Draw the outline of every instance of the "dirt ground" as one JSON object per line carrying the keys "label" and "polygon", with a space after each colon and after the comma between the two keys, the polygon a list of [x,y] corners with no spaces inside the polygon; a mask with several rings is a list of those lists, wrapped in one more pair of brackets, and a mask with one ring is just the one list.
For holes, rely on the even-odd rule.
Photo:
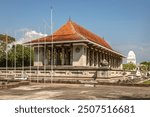
{"label": "dirt ground", "polygon": [[121,86],[117,86],[99,85],[95,86],[97,87],[86,86],[82,84],[51,84],[48,83],[44,84],[31,84],[27,86],[21,86],[16,88],[6,89],[0,90],[0,99],[4,99],[6,100],[10,99],[15,100],[27,100],[31,99],[42,100],[49,99],[56,100],[60,99],[71,100],[90,100],[99,99],[97,100],[104,99],[150,99],[150,87],[137,87]]}

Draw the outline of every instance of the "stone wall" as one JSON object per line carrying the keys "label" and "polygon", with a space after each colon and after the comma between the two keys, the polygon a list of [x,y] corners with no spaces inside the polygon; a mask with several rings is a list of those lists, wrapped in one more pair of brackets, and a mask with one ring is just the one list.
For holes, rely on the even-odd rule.
{"label": "stone wall", "polygon": [[73,66],[86,66],[86,57],[87,49],[85,45],[84,44],[78,45],[79,44],[74,44],[73,47]]}
{"label": "stone wall", "polygon": [[[30,70],[29,68],[25,68],[25,70],[23,71],[20,69],[15,70],[9,69],[7,70],[7,74],[5,69],[0,69],[0,78],[2,79],[8,77],[6,78],[13,79],[18,78],[19,80],[19,77],[23,77],[27,76],[29,80],[34,79],[44,79],[42,78],[49,80],[53,77],[53,78],[64,79],[94,79],[105,78],[118,77],[122,76],[122,72],[121,70],[117,70],[101,69],[94,68],[80,67],[54,67],[53,71],[49,68],[45,69],[40,67],[40,68],[38,71],[35,67]],[[24,76],[20,75],[22,74],[26,74]]]}

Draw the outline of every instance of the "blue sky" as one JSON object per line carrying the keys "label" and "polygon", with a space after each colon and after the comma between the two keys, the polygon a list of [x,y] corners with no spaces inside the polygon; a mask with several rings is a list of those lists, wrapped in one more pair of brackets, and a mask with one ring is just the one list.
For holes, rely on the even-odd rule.
{"label": "blue sky", "polygon": [[150,0],[0,0],[0,33],[7,33],[19,39],[24,35],[24,31],[35,30],[33,31],[40,32],[46,34],[50,34],[50,7],[53,6],[53,16],[54,30],[58,29],[61,26],[71,17],[73,21],[95,33],[100,36],[105,38],[105,39],[113,48],[127,56],[129,50],[133,50],[137,57],[137,62],[146,61],[150,61]]}

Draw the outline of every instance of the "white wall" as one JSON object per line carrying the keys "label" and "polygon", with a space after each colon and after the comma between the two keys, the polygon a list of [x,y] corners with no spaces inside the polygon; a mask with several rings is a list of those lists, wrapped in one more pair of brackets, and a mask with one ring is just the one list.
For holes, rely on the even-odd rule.
{"label": "white wall", "polygon": [[73,66],[86,66],[86,59],[87,47],[81,44],[82,45],[73,45]]}

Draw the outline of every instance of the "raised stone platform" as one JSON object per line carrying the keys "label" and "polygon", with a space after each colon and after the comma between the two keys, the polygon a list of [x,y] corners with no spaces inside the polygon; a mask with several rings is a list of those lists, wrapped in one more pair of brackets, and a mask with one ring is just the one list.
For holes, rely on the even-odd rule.
{"label": "raised stone platform", "polygon": [[114,77],[121,77],[122,75],[122,70],[104,68],[90,67],[83,67],[65,66],[53,66],[53,70],[51,70],[51,66],[41,67],[37,67],[33,66],[35,67],[24,67],[24,70],[22,70],[22,67],[18,67],[15,71],[14,68],[7,68],[7,72],[6,73],[6,68],[0,68],[0,78],[3,79],[15,79],[17,75],[18,76],[25,76],[30,80],[51,80],[52,78],[56,80],[91,80],[106,79]]}

